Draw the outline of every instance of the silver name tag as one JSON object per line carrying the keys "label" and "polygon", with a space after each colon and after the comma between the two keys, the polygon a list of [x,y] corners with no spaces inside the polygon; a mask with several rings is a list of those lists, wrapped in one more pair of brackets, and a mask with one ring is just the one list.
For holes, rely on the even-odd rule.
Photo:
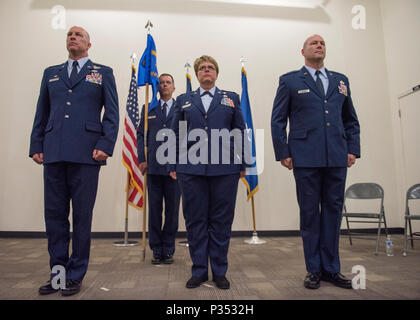
{"label": "silver name tag", "polygon": [[299,89],[298,94],[303,94],[311,92],[310,91],[310,89],[306,89],[304,90],[300,90]]}

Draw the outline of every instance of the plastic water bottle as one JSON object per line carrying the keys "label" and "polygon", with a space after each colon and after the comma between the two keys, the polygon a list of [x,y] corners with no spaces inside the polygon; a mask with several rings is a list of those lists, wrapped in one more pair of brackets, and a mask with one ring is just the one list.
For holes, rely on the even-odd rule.
{"label": "plastic water bottle", "polygon": [[386,252],[387,256],[391,256],[395,255],[393,253],[393,245],[390,235],[388,235],[386,239]]}

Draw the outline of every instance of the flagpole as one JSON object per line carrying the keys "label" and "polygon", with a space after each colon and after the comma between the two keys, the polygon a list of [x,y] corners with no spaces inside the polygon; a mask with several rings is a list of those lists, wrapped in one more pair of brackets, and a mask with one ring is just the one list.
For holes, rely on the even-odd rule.
{"label": "flagpole", "polygon": [[[148,212],[147,199],[147,170],[144,174],[144,197],[143,202],[144,206],[143,215],[143,226],[142,239],[143,247],[142,245],[143,257],[143,261],[145,260],[146,246],[146,217]],[[145,116],[144,123],[145,123],[144,130],[144,138],[145,160],[147,164],[148,162],[147,156],[148,154],[147,138],[148,130],[148,125],[149,93],[149,85],[150,84],[146,83],[145,104],[145,113],[144,118]]]}
{"label": "flagpole", "polygon": [[250,244],[263,244],[267,242],[265,240],[261,240],[258,236],[256,229],[255,210],[254,201],[254,197],[252,194],[251,199],[252,212],[253,220],[253,233],[251,239],[247,240],[244,240],[245,243]]}
{"label": "flagpole", "polygon": [[125,224],[124,239],[125,240],[113,242],[114,246],[122,247],[131,246],[136,246],[139,244],[138,241],[128,240],[128,209],[129,197],[130,179],[131,179],[129,171],[127,169],[126,195],[125,210]]}
{"label": "flagpole", "polygon": [[254,201],[254,197],[252,194],[251,199],[252,212],[253,220],[253,233],[251,239],[247,240],[244,240],[245,243],[252,244],[263,244],[267,242],[265,240],[261,240],[258,236],[256,229],[255,210]]}
{"label": "flagpole", "polygon": [[[245,243],[250,244],[262,244],[266,243],[266,241],[259,238],[256,230],[255,208],[254,199],[254,194],[252,194],[251,197],[251,203],[253,222],[253,233],[251,239],[247,240],[244,240]],[[245,66],[246,58],[242,56],[240,59],[240,60],[243,70],[245,70],[244,68]]]}
{"label": "flagpole", "polygon": [[[124,239],[123,241],[119,241],[113,242],[114,246],[124,247],[129,246],[136,246],[139,244],[138,241],[130,240],[128,240],[128,206],[129,202],[130,182],[131,179],[129,171],[127,169],[126,191],[125,212],[125,224]],[[132,62],[132,66],[134,66],[134,62],[136,57],[136,55],[134,52],[131,56]]]}
{"label": "flagpole", "polygon": [[[144,190],[143,194],[144,194],[143,202],[144,206],[143,215],[143,222],[142,241],[143,261],[145,260],[146,246],[146,216],[148,211],[147,200],[147,170],[144,174]],[[148,149],[147,145],[147,141],[148,119],[148,110],[149,106],[148,101],[148,90],[149,84],[146,84],[146,93],[145,114],[145,118],[144,141],[145,157],[146,163],[148,163],[147,156]]]}
{"label": "flagpole", "polygon": [[253,194],[251,198],[252,208],[253,224],[253,228],[255,234],[256,232],[256,227],[255,212],[254,200],[254,196]]}
{"label": "flagpole", "polygon": [[[145,260],[146,250],[146,219],[148,211],[147,202],[147,170],[144,175],[144,197],[143,202],[144,206],[143,215],[143,225],[142,240],[143,244],[142,248],[143,254],[143,261]],[[144,137],[145,159],[148,164],[147,154],[148,156],[148,136],[147,138],[148,132],[148,123],[149,101],[149,83],[146,83],[145,101],[144,130]],[[150,34],[150,30],[153,25],[149,19],[145,27],[147,30],[147,34]]]}
{"label": "flagpole", "polygon": [[[189,247],[189,245],[188,240],[183,240],[178,242],[178,245],[182,246]],[[184,68],[186,68],[186,75],[189,75],[189,69],[191,66],[189,62],[190,61],[186,61],[185,66],[184,64]],[[182,196],[181,198],[181,204],[182,202]]]}
{"label": "flagpole", "polygon": [[128,211],[129,195],[130,179],[130,175],[128,169],[127,171],[127,178],[126,189],[126,193],[125,212],[125,228],[124,243],[126,244],[128,241]]}

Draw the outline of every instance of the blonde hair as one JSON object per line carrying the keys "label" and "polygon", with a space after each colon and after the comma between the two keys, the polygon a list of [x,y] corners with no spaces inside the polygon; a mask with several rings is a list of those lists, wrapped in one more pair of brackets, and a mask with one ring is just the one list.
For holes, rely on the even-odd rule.
{"label": "blonde hair", "polygon": [[194,65],[195,74],[197,75],[199,68],[200,65],[205,62],[208,62],[214,65],[214,67],[215,65],[217,76],[219,72],[219,68],[218,65],[216,61],[213,57],[205,55],[203,55],[195,60]]}

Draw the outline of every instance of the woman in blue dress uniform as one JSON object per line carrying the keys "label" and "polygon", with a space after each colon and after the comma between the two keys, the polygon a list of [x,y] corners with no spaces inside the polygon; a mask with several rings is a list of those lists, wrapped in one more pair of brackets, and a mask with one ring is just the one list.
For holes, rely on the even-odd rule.
{"label": "woman in blue dress uniform", "polygon": [[[245,176],[245,164],[242,149],[242,137],[240,141],[235,134],[229,135],[227,139],[220,138],[220,135],[233,132],[242,134],[245,127],[238,94],[218,89],[215,84],[219,71],[218,65],[214,58],[207,56],[202,56],[194,62],[195,73],[200,84],[199,89],[181,95],[177,98],[173,121],[171,126],[177,137],[177,162],[169,166],[171,178],[178,180],[183,198],[183,211],[186,224],[190,255],[193,263],[192,270],[192,276],[186,283],[186,288],[194,288],[208,280],[208,262],[210,262],[213,280],[219,289],[230,289],[230,284],[226,277],[228,265],[227,257],[235,208],[236,197],[239,178]],[[180,136],[179,131],[186,131],[187,136]]]}

